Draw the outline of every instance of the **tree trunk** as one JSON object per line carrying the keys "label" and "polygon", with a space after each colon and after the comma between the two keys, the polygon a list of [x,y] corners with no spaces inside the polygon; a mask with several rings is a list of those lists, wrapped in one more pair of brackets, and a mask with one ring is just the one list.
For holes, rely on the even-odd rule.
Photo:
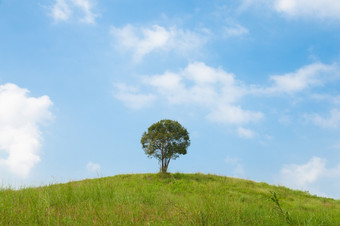
{"label": "tree trunk", "polygon": [[161,156],[162,154],[161,159],[162,164],[161,167],[161,172],[164,173],[164,151],[162,146],[161,151]]}
{"label": "tree trunk", "polygon": [[166,173],[167,171],[170,160],[171,159],[167,159],[166,158],[162,159],[162,166],[161,171],[162,173]]}

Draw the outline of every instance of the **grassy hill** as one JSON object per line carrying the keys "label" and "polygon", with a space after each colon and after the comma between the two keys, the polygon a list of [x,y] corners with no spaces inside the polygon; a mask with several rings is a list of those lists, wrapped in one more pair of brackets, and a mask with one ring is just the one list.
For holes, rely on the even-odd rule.
{"label": "grassy hill", "polygon": [[251,181],[212,175],[194,174],[181,174],[177,173],[168,175],[152,174],[144,174],[124,175],[59,184],[36,188],[27,188],[16,191],[4,188],[0,192],[0,225],[30,225],[34,224],[45,225],[181,225],[309,225],[340,225],[340,201],[312,196],[304,192],[291,190],[284,187],[271,186],[265,183],[256,183]]}

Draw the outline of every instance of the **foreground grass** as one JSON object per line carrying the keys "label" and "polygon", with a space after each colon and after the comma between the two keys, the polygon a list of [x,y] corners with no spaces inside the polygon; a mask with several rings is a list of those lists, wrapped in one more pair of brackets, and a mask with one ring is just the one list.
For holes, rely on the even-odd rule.
{"label": "foreground grass", "polygon": [[[232,178],[211,175],[195,174],[177,174],[167,175],[151,174],[120,175],[112,177],[80,181],[35,188],[28,188],[16,191],[8,189],[0,190],[0,225],[92,225],[283,225],[287,224],[296,225],[340,225],[340,201],[312,196],[305,192],[295,191],[282,187],[271,186],[267,184]],[[274,203],[274,191],[279,201]]]}

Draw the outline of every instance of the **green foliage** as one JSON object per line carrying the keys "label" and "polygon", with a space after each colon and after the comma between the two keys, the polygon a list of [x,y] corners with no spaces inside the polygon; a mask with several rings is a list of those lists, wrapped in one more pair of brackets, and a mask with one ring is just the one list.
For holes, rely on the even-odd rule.
{"label": "green foliage", "polygon": [[287,223],[290,225],[292,225],[292,221],[288,211],[284,212],[283,209],[282,209],[278,199],[277,196],[276,192],[272,192],[271,190],[272,197],[271,195],[271,199],[275,204],[277,206],[275,206],[279,213],[280,214],[285,218]]}
{"label": "green foliage", "polygon": [[143,133],[141,140],[142,147],[148,157],[153,157],[159,160],[161,166],[160,171],[165,174],[171,159],[175,159],[179,157],[179,155],[184,155],[187,153],[187,149],[190,144],[190,140],[188,131],[179,123],[177,121],[169,120],[162,120],[153,124],[148,128],[148,131]]}
{"label": "green foliage", "polygon": [[[36,188],[27,188],[19,190],[4,189],[0,191],[0,225],[271,225],[338,225],[340,221],[340,201],[326,198],[320,198],[301,191],[295,191],[282,187],[273,186],[263,183],[256,183],[251,181],[212,175],[175,173],[177,174],[144,174],[126,175],[73,182]],[[289,212],[290,223],[277,208],[279,205],[283,213]],[[280,196],[280,201],[273,194],[271,201],[268,194],[271,190]]]}

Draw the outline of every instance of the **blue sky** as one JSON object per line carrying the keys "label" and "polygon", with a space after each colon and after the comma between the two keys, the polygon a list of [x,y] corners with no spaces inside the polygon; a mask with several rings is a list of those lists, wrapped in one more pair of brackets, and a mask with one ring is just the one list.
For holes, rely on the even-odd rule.
{"label": "blue sky", "polygon": [[169,172],[202,172],[243,178],[291,187],[324,196],[340,199],[340,3],[336,0],[245,0],[235,1],[219,0],[211,1],[115,0],[111,1],[87,0],[0,0],[0,180],[3,185],[22,186],[38,185],[126,173],[158,172],[159,168],[157,160],[147,158],[141,147],[140,140],[142,134],[151,124],[163,119],[178,120],[189,132],[192,140],[187,154],[170,163]]}

